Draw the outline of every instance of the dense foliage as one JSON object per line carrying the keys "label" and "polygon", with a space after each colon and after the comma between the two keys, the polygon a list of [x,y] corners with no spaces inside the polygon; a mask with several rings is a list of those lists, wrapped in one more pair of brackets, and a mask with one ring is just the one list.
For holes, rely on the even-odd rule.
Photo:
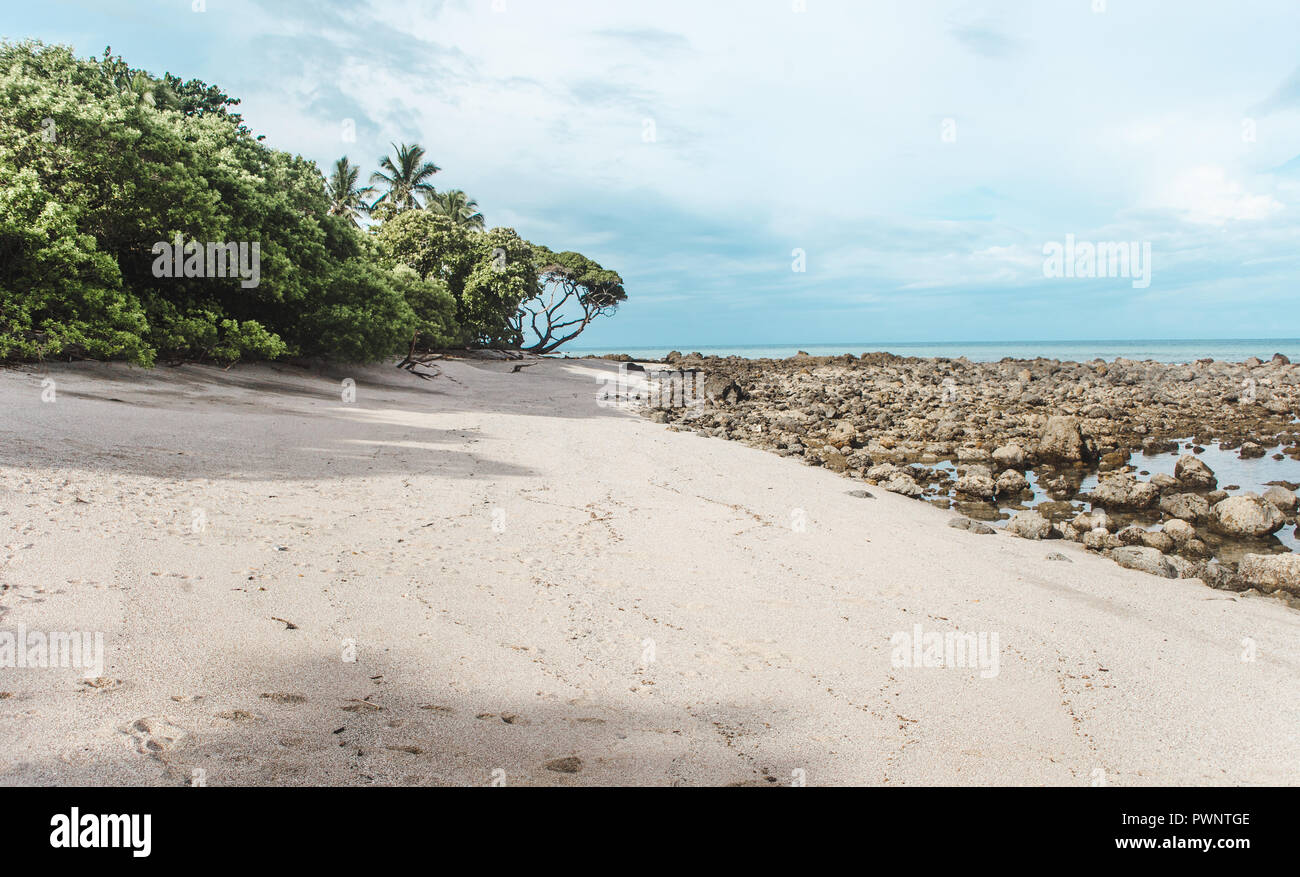
{"label": "dense foliage", "polygon": [[[160,80],[105,52],[104,59],[77,59],[68,48],[33,43],[0,44],[0,360],[87,356],[150,364],[160,359],[221,361],[306,355],[367,362],[407,351],[470,344],[519,346],[524,343],[518,315],[547,287],[542,270],[552,257],[506,228],[485,229],[477,204],[459,190],[437,193],[429,181],[439,170],[417,145],[402,144],[371,179],[384,191],[358,187],[360,170],[342,157],[327,180],[312,161],[265,146],[230,109],[239,103],[215,86],[166,74]],[[214,278],[211,253],[183,270],[178,252],[174,271],[157,267],[158,245],[174,242],[255,242],[260,246],[260,268],[254,280],[230,270]]]}

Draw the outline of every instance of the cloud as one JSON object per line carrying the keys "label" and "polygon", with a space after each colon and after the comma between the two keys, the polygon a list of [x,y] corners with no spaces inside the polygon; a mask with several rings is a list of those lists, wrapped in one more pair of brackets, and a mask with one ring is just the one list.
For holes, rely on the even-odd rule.
{"label": "cloud", "polygon": [[1220,225],[1233,221],[1262,221],[1284,210],[1284,204],[1271,194],[1248,192],[1242,184],[1230,178],[1223,167],[1201,166],[1192,169],[1176,177],[1151,206],[1168,208],[1176,211],[1190,223]]}
{"label": "cloud", "polygon": [[596,36],[627,46],[634,47],[649,52],[663,53],[687,51],[691,45],[690,40],[681,34],[653,28],[610,28],[593,32]]}
{"label": "cloud", "polygon": [[1019,40],[988,25],[969,24],[952,28],[950,32],[959,42],[969,50],[981,56],[994,59],[1006,59],[1018,54],[1023,50],[1024,44]]}
{"label": "cloud", "polygon": [[1300,66],[1280,85],[1270,97],[1254,108],[1253,112],[1262,115],[1268,115],[1289,108],[1300,107]]}

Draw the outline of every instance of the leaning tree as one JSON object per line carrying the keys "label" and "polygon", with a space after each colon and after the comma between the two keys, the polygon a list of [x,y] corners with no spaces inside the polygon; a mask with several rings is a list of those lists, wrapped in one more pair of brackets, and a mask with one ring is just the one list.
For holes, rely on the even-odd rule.
{"label": "leaning tree", "polygon": [[581,334],[596,317],[612,315],[627,297],[620,275],[573,251],[556,253],[543,246],[534,245],[534,260],[540,281],[538,294],[522,301],[512,324],[520,337],[536,338],[535,342],[522,348],[527,352],[546,355]]}

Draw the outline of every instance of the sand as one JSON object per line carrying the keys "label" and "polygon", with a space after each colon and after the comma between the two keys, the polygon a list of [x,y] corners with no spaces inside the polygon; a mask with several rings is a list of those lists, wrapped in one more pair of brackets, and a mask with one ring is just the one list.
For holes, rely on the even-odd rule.
{"label": "sand", "polygon": [[[431,382],[385,366],[320,372],[287,366],[132,368],[87,363],[0,370],[0,630],[102,632],[105,667],[92,681],[80,667],[0,667],[0,784],[895,785],[940,784],[1292,784],[1300,781],[1300,614],[1278,603],[1124,569],[1073,544],[976,535],[947,527],[952,514],[868,486],[872,499],[848,495],[860,484],[738,444],[676,431],[594,401],[610,363],[547,361],[512,374],[510,363],[452,362]],[[898,667],[892,636],[967,631],[998,642],[997,666]],[[355,402],[342,399],[342,379],[356,381]],[[44,378],[53,379],[54,401],[42,401]]]}

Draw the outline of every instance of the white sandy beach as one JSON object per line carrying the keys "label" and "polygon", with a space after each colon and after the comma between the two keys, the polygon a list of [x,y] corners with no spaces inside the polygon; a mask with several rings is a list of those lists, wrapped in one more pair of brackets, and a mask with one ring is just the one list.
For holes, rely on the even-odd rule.
{"label": "white sandy beach", "polygon": [[[78,668],[0,668],[0,783],[9,784],[446,784],[859,784],[1294,784],[1300,781],[1300,614],[1281,604],[1124,569],[1073,544],[971,534],[946,527],[950,513],[873,488],[870,500],[847,495],[863,485],[738,444],[676,431],[595,403],[598,376],[614,372],[612,363],[548,361],[512,374],[510,363],[452,362],[431,382],[385,366],[321,374],[287,366],[132,368],[84,363],[0,370],[0,630],[103,632],[106,666],[92,685]],[[890,637],[920,624],[925,632],[996,632],[1000,646],[997,676],[972,668],[894,668]],[[340,379],[357,381],[355,404],[340,400]],[[41,401],[44,377],[54,378],[55,402]]]}

